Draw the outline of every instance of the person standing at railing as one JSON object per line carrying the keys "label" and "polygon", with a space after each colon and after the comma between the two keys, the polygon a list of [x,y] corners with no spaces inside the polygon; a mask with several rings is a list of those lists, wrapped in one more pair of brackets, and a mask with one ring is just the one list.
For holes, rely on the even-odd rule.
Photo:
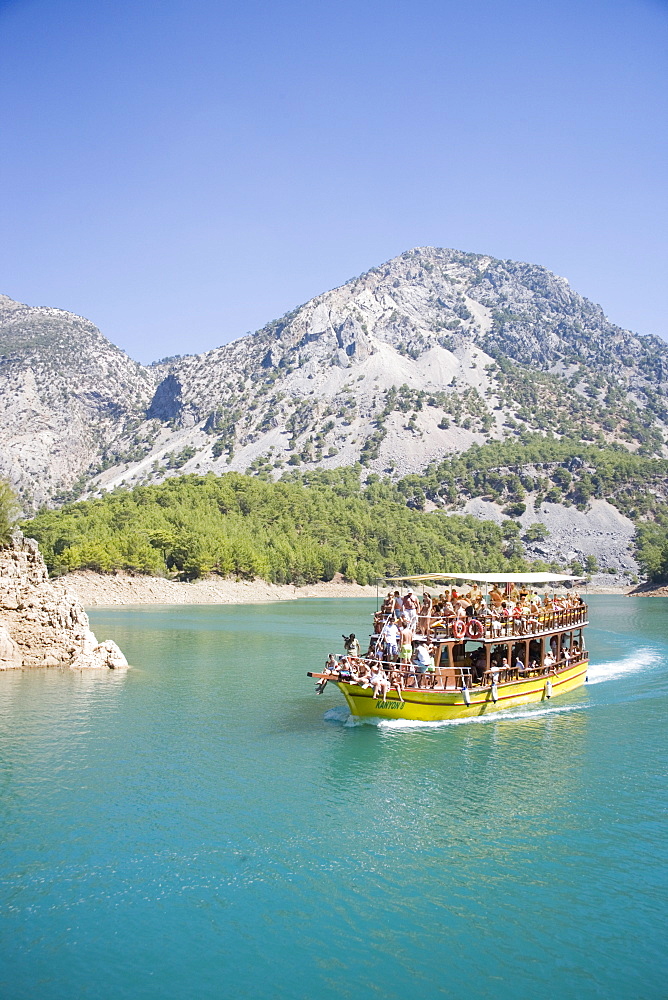
{"label": "person standing at railing", "polygon": [[418,621],[418,629],[422,635],[429,636],[431,620],[432,602],[431,596],[425,591],[422,604],[420,609]]}
{"label": "person standing at railing", "polygon": [[402,665],[410,666],[412,658],[413,649],[412,645],[413,639],[413,632],[410,626],[406,620],[402,619],[401,627],[399,635],[400,643],[400,661]]}
{"label": "person standing at railing", "polygon": [[491,602],[493,606],[500,607],[504,599],[504,595],[503,594],[496,584],[494,584],[489,594]]}
{"label": "person standing at railing", "polygon": [[419,675],[418,682],[418,686],[423,687],[424,677],[428,670],[430,665],[430,657],[426,641],[417,640],[414,660],[417,674]]}
{"label": "person standing at railing", "polygon": [[391,662],[396,662],[399,655],[399,649],[398,647],[400,635],[398,626],[394,620],[390,620],[384,627],[381,634],[381,638],[385,659]]}
{"label": "person standing at railing", "polygon": [[418,620],[418,611],[419,603],[413,592],[409,590],[403,600],[404,616],[413,630],[417,630]]}
{"label": "person standing at railing", "polygon": [[496,638],[500,636],[502,631],[502,627],[501,613],[500,609],[493,605],[489,612],[489,618],[488,618],[491,628],[492,636]]}
{"label": "person standing at railing", "polygon": [[359,642],[353,632],[348,636],[343,636],[345,650],[350,656],[359,657],[361,651]]}

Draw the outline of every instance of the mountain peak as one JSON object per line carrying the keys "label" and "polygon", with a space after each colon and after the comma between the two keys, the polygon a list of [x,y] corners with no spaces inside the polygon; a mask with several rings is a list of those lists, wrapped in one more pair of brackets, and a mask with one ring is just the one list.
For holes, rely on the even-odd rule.
{"label": "mountain peak", "polygon": [[[539,430],[663,454],[668,413],[668,346],[654,338],[641,338],[608,322],[601,308],[576,293],[564,279],[539,266],[445,248],[416,247],[305,303],[254,333],[202,355],[172,358],[145,369],[110,344],[90,322],[60,311],[0,305],[0,342],[13,348],[0,367],[0,398],[6,431],[0,442],[0,469],[13,469],[15,481],[38,500],[61,498],[77,479],[89,489],[158,480],[179,471],[236,470],[276,476],[286,468],[364,464],[371,470],[399,475],[423,470],[429,462],[487,441]],[[64,429],[74,424],[86,447],[74,447]]]}

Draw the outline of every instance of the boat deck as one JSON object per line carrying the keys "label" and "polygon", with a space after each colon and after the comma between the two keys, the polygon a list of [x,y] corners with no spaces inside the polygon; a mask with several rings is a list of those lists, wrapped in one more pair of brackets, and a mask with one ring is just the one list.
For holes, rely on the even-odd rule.
{"label": "boat deck", "polygon": [[504,639],[532,637],[538,638],[583,627],[588,625],[588,607],[584,605],[560,611],[542,612],[535,616],[523,617],[494,618],[488,613],[482,616],[468,619],[458,619],[465,629],[462,635],[460,626],[458,635],[458,620],[454,618],[447,620],[436,618],[432,620],[429,627],[430,637],[433,642],[453,641],[457,642],[463,639],[473,639],[483,642],[494,643]]}
{"label": "boat deck", "polygon": [[[396,690],[396,682],[398,681],[404,694],[417,691],[452,692],[461,691],[465,686],[472,694],[477,691],[490,691],[494,683],[500,689],[507,685],[513,685],[526,680],[539,679],[544,684],[547,679],[558,680],[559,676],[577,666],[587,667],[590,654],[585,650],[575,657],[562,661],[549,670],[543,668],[519,670],[515,667],[501,668],[486,671],[479,683],[474,679],[472,667],[455,665],[454,678],[450,670],[438,668],[431,672],[417,674],[414,669],[402,669],[398,664],[387,661],[380,661],[387,674],[395,679],[389,690]],[[338,673],[327,673],[307,672],[308,676],[316,679],[329,681],[348,686],[362,688],[356,677],[340,677]],[[498,677],[495,683],[494,675]]]}

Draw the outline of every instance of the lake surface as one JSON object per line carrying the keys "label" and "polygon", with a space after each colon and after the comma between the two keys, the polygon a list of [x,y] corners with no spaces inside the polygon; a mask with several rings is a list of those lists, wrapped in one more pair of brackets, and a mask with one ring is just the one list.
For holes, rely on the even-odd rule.
{"label": "lake surface", "polygon": [[4,1000],[279,998],[665,998],[668,994],[666,949],[668,600],[591,597],[590,684],[555,702],[480,721],[433,725],[345,726],[342,695],[330,685],[320,698],[304,672],[340,649],[342,631],[366,636],[373,602],[322,600],[255,606],[98,609],[90,616],[98,638],[115,638],[135,667],[126,674],[42,670],[0,674],[0,914],[0,997]]}

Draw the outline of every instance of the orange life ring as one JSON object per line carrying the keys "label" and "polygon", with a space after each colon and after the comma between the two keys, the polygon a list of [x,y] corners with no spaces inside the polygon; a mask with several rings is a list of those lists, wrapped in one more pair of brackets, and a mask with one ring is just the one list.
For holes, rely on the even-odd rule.
{"label": "orange life ring", "polygon": [[479,639],[483,637],[484,633],[484,626],[479,620],[472,618],[468,623],[466,630],[467,636],[473,639]]}
{"label": "orange life ring", "polygon": [[465,622],[461,619],[455,619],[452,625],[452,633],[455,638],[460,639],[464,638],[466,631],[466,626]]}

